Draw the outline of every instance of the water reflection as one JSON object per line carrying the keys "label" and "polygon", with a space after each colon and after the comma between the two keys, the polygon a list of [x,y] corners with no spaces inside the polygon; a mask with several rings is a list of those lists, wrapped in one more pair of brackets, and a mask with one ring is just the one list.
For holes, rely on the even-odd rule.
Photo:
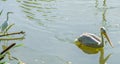
{"label": "water reflection", "polygon": [[108,6],[106,4],[106,0],[103,0],[103,6]]}
{"label": "water reflection", "polygon": [[99,54],[97,53],[101,54],[99,56],[99,64],[105,64],[109,58],[110,58],[111,54],[108,54],[105,58],[104,53],[104,48],[93,48],[83,45],[76,41],[75,42],[76,46],[81,49],[84,53],[89,54]]}
{"label": "water reflection", "polygon": [[102,9],[102,25],[100,25],[106,27],[107,23],[106,25],[107,22],[106,15],[108,8],[107,7],[106,0],[103,0],[102,8],[101,8],[97,5],[99,5],[99,1],[97,0],[96,0],[95,5],[96,9],[98,9],[100,11]]}
{"label": "water reflection", "polygon": [[106,64],[107,60],[109,59],[112,54],[108,54],[105,58],[104,53],[104,49],[101,49],[100,51],[99,64]]}
{"label": "water reflection", "polygon": [[105,8],[103,8],[102,17],[102,26],[104,26],[105,28],[106,24],[106,20],[107,22],[106,15],[107,9]]}
{"label": "water reflection", "polygon": [[[14,31],[10,32],[8,31],[12,29],[10,28],[13,27],[14,23],[12,24],[7,23],[9,22],[9,14],[14,13],[12,12],[7,12],[6,16],[6,20],[0,25],[0,48],[1,46],[0,50],[2,50],[0,53],[0,60],[0,64],[4,64],[4,62],[6,63],[7,62],[11,61],[11,59],[13,59],[13,56],[9,50],[12,48],[13,50],[13,48],[21,46],[21,44],[17,44],[17,46],[15,42],[14,44],[12,41],[12,43],[8,41],[17,40],[23,40],[25,35],[25,32],[22,31],[18,32],[12,32]],[[4,11],[3,8],[0,12],[0,16],[3,17],[4,13],[2,12]],[[13,60],[15,60],[19,58],[17,58]],[[20,62],[18,60],[16,61]],[[5,61],[3,62],[1,62],[1,61]]]}
{"label": "water reflection", "polygon": [[107,9],[106,5],[107,7],[106,0],[103,0],[103,5],[102,18],[102,26],[106,27],[104,26],[106,26],[106,20],[107,22],[106,15]]}
{"label": "water reflection", "polygon": [[[99,4],[99,1],[97,0],[95,0],[95,7],[97,8]],[[106,1],[107,0],[103,0],[103,7],[107,6]]]}
{"label": "water reflection", "polygon": [[57,15],[53,15],[52,12],[57,8],[54,7],[54,3],[51,3],[55,0],[29,0],[27,1],[17,1],[20,3],[20,7],[21,7],[23,12],[24,12],[26,17],[30,20],[35,22],[39,25],[41,26],[45,26],[45,22],[48,21],[53,21],[56,16]]}
{"label": "water reflection", "polygon": [[96,0],[95,2],[95,6],[97,9],[98,5],[98,0]]}
{"label": "water reflection", "polygon": [[[112,7],[112,6],[107,4],[108,1],[110,4],[110,1],[103,0],[102,3],[102,7],[100,6],[101,2],[100,4],[99,0],[95,0],[95,7],[97,10],[103,12],[101,13],[102,17],[101,26],[103,26],[108,29],[109,27],[112,31],[113,29],[113,32],[119,31],[120,23],[119,25],[119,21],[118,24],[114,19],[113,21],[114,18],[112,16],[114,15],[110,15],[117,12],[112,12],[112,14],[110,11],[111,11],[115,8],[117,7]],[[111,17],[113,18],[111,20],[110,16]],[[112,22],[114,22],[115,21],[114,25]],[[98,13],[100,13],[99,11]],[[108,12],[109,12],[110,12],[109,14]],[[109,16],[108,17],[108,15],[109,15]],[[116,14],[116,16],[117,16],[117,15]],[[110,24],[111,23],[113,24]]]}

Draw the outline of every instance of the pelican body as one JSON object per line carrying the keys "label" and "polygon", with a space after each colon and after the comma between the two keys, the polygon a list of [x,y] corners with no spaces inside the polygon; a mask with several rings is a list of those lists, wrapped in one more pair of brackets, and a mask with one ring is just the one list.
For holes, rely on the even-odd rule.
{"label": "pelican body", "polygon": [[77,40],[80,44],[94,48],[100,48],[104,47],[104,37],[108,40],[109,44],[113,47],[113,46],[108,36],[107,35],[104,27],[101,27],[100,30],[101,34],[101,38],[97,36],[94,34],[88,33],[84,33],[81,35],[80,36]]}

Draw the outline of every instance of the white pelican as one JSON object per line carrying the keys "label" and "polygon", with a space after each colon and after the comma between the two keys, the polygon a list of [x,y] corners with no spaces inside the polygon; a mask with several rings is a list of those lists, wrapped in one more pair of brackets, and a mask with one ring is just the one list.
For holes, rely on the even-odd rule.
{"label": "white pelican", "polygon": [[81,35],[80,36],[80,37],[75,40],[77,41],[81,44],[89,47],[96,48],[100,48],[104,47],[104,36],[112,47],[113,47],[113,46],[108,36],[107,35],[107,34],[104,27],[101,27],[100,30],[101,34],[101,38],[99,37],[94,34],[88,33],[84,33]]}

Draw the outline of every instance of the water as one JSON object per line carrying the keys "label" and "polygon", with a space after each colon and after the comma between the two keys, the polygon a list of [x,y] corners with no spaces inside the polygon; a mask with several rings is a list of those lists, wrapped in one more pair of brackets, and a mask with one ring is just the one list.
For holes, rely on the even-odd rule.
{"label": "water", "polygon": [[107,32],[110,38],[114,45],[114,48],[111,48],[108,43],[105,45],[104,52],[104,57],[105,57],[110,54],[112,54],[106,62],[106,63],[111,64],[116,64],[120,63],[119,59],[119,55],[120,51],[119,52],[120,40],[118,36],[119,34],[120,36],[120,30],[119,13],[120,7],[119,0],[112,0],[106,1],[105,5],[102,0],[101,1],[93,0],[9,0],[5,1],[0,1],[0,10],[4,9],[3,10],[3,13],[1,17],[1,24],[6,18],[6,13],[10,11],[14,13],[9,17],[9,24],[14,23],[15,23],[15,26],[9,31],[18,31],[22,30],[26,32],[25,40],[21,41],[14,41],[17,43],[23,43],[26,45],[23,47],[15,49],[15,51],[12,55],[16,56],[21,59],[27,64],[76,64],[100,64],[99,60],[100,54],[101,53],[93,54],[87,54],[85,53],[75,45],[74,46],[73,42],[78,36],[84,32],[88,32],[93,33],[97,35],[99,35],[99,29],[102,25],[103,26],[107,29]]}

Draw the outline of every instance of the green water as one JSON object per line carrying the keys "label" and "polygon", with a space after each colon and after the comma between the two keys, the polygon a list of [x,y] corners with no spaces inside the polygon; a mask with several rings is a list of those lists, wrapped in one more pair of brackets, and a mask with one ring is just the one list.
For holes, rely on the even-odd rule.
{"label": "green water", "polygon": [[109,58],[106,62],[106,63],[111,64],[118,64],[120,63],[119,59],[120,53],[119,49],[120,45],[120,37],[119,39],[120,31],[120,17],[119,13],[120,7],[119,0],[107,0],[104,4],[103,1],[91,0],[8,0],[4,1],[0,1],[0,10],[4,9],[3,10],[3,14],[0,18],[1,23],[0,24],[6,19],[6,13],[10,11],[14,13],[9,16],[9,22],[8,20],[8,24],[15,23],[15,25],[12,29],[11,31],[18,31],[22,30],[26,32],[26,35],[24,40],[20,41],[11,41],[14,42],[19,43],[23,43],[26,45],[23,47],[18,48],[14,50],[13,51],[13,55],[16,56],[21,59],[27,64],[101,64],[100,59],[100,57],[101,53],[93,54],[89,54],[85,53],[74,44],[73,43],[76,38],[84,32],[88,32],[93,33],[97,35],[100,33],[99,29],[102,25],[103,26],[107,29],[107,32],[112,42],[113,42],[114,48],[110,47],[110,45],[106,44],[104,48],[104,57],[105,57],[110,54],[112,55]]}

